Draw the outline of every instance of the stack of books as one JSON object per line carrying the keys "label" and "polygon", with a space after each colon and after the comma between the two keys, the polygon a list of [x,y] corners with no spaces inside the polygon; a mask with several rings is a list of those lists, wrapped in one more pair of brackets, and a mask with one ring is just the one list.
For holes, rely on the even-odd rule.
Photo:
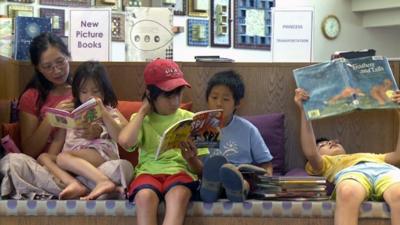
{"label": "stack of books", "polygon": [[328,199],[326,188],[326,180],[324,177],[314,176],[273,176],[257,175],[254,183],[255,185],[254,189],[251,193],[251,197],[258,199],[302,200],[323,200]]}

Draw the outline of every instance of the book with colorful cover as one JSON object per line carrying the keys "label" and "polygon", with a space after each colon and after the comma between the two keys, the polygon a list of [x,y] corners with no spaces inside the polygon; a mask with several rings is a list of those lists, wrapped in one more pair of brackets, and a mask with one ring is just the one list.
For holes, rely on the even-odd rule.
{"label": "book with colorful cover", "polygon": [[23,17],[17,16],[15,19],[15,28],[14,45],[13,58],[17,60],[29,60],[29,47],[31,42],[33,38],[44,32],[51,32],[51,22],[50,18],[27,17]]}
{"label": "book with colorful cover", "polygon": [[398,104],[392,102],[391,97],[398,88],[396,83],[387,58],[380,56],[370,56],[366,57],[348,59],[342,58],[293,70],[295,80],[298,87],[303,89],[308,92],[310,98],[304,102],[304,108],[307,119],[312,120],[341,114],[359,109],[374,109],[399,108]]}
{"label": "book with colorful cover", "polygon": [[49,108],[51,107],[46,108],[46,115],[48,120],[51,125],[55,127],[66,128],[77,128],[87,123],[91,123],[100,119],[102,115],[100,106],[94,98],[90,99],[75,109],[71,112],[55,108]]}
{"label": "book with colorful cover", "polygon": [[12,18],[0,18],[0,54],[1,56],[10,57],[12,56],[12,42],[13,38],[12,31]]}
{"label": "book with colorful cover", "polygon": [[188,118],[177,122],[168,128],[162,135],[159,147],[158,146],[155,158],[156,160],[161,154],[170,149],[179,149],[179,143],[186,141],[191,137],[197,148],[215,148],[219,147],[220,133],[222,123],[223,109],[217,109],[215,110],[208,110],[199,112],[194,114],[193,118]]}

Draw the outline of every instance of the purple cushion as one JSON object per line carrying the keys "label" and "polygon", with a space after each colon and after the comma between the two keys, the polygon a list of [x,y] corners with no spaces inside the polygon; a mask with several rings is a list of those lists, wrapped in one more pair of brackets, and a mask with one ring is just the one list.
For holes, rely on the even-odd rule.
{"label": "purple cushion", "polygon": [[285,140],[284,135],[284,113],[273,113],[269,114],[252,116],[243,116],[248,120],[256,126],[261,134],[273,157],[274,157],[272,161],[273,166],[274,174],[280,175],[285,172],[284,167],[284,158],[285,154],[284,141]]}

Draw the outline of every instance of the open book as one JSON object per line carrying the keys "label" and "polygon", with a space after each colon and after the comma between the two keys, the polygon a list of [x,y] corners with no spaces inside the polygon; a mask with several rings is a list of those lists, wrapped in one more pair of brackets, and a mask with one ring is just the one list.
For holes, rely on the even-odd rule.
{"label": "open book", "polygon": [[98,105],[95,98],[91,98],[91,99],[87,101],[75,109],[71,112],[54,108],[47,108],[46,111],[47,118],[50,124],[55,127],[66,128],[74,128],[82,126],[85,123],[90,123],[95,121],[101,118],[101,112],[100,105]]}
{"label": "open book", "polygon": [[184,119],[179,121],[168,128],[163,134],[161,138],[160,144],[157,150],[156,154],[155,159],[158,159],[159,155],[166,151],[170,149],[178,149],[180,143],[186,141],[190,138],[192,138],[197,148],[214,148],[219,147],[219,138],[220,130],[222,123],[223,109],[217,109],[215,110],[211,110],[201,111],[194,114],[193,118]]}
{"label": "open book", "polygon": [[388,61],[385,57],[379,56],[371,56],[367,57],[349,59],[339,58],[331,61],[293,70],[297,86],[307,91],[310,97],[304,104],[304,108],[307,119],[317,119],[349,112],[356,109],[398,108],[399,106],[391,101],[391,97],[398,87],[395,81]]}

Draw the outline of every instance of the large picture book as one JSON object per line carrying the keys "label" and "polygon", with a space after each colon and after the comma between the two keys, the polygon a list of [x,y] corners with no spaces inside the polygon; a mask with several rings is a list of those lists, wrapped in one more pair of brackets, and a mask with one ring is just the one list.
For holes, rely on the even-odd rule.
{"label": "large picture book", "polygon": [[366,57],[349,59],[341,58],[326,62],[293,70],[295,80],[298,87],[303,89],[308,92],[310,98],[304,102],[304,108],[307,119],[318,119],[348,112],[358,109],[374,109],[397,108],[400,106],[391,101],[391,97],[398,88],[388,61],[385,57],[379,56],[370,56]]}
{"label": "large picture book", "polygon": [[14,45],[13,58],[17,60],[29,60],[29,46],[33,38],[44,32],[51,32],[51,23],[50,18],[27,17],[23,17],[17,16],[15,19],[15,30]]}
{"label": "large picture book", "polygon": [[100,119],[102,115],[100,106],[94,98],[90,99],[75,109],[71,112],[66,111],[55,108],[46,108],[46,115],[48,120],[51,125],[55,127],[66,128],[76,128],[88,123],[91,123]]}
{"label": "large picture book", "polygon": [[11,57],[12,55],[12,42],[13,38],[12,33],[12,18],[0,18],[0,55],[7,57]]}
{"label": "large picture book", "polygon": [[155,159],[158,159],[159,155],[168,150],[173,149],[179,149],[179,143],[186,141],[190,138],[192,138],[197,148],[215,148],[219,147],[220,134],[220,130],[222,123],[223,109],[217,109],[215,110],[211,110],[201,111],[197,113],[191,118],[184,119],[177,122],[168,128],[163,134],[161,138],[160,144],[157,150]]}

